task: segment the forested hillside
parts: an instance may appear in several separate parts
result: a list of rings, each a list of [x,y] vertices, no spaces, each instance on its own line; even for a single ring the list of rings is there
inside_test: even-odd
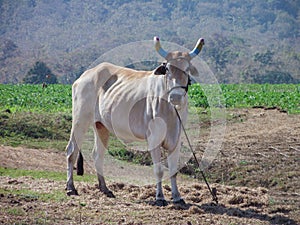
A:
[[[0,83],[19,83],[38,61],[46,64],[58,78],[60,83],[70,83],[96,59],[111,48],[134,41],[151,40],[156,35],[160,36],[162,40],[170,41],[191,49],[199,37],[203,37],[206,41],[201,57],[206,61],[221,83],[297,83],[300,79],[300,0],[270,0],[266,1],[250,0],[191,0],[187,1],[181,0],[118,0],[114,1],[106,0],[91,0],[87,1],[73,0],[21,0],[17,1],[5,0],[0,0]]]

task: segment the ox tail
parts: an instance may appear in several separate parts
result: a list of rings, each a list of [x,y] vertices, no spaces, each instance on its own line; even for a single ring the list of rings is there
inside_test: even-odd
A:
[[[82,176],[83,176],[84,172],[83,161],[83,156],[81,152],[82,151],[79,151],[79,155],[77,161],[77,175]]]

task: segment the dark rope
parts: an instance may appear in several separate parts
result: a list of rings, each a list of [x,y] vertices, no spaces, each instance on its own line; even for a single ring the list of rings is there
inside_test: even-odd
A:
[[[218,204],[218,200],[216,192],[216,188],[211,188],[206,178],[203,170],[201,170],[200,165],[200,164],[193,149],[187,134],[183,124],[180,116],[175,106],[174,107],[175,111],[180,122],[185,135],[190,149],[191,149],[193,155],[197,165],[204,180],[212,196],[213,201],[215,201],[217,205]]]

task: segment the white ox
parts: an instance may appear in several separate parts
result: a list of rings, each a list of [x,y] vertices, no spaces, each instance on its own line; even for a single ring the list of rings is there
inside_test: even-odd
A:
[[[168,151],[168,164],[170,175],[173,202],[184,204],[177,187],[176,176],[178,170],[179,154],[181,143],[180,139],[181,133],[181,125],[174,108],[175,106],[184,122],[187,117],[187,88],[189,84],[189,75],[198,76],[196,68],[191,64],[191,60],[200,52],[204,43],[204,39],[199,39],[194,49],[190,52],[167,52],[162,49],[158,37],[154,37],[155,47],[158,53],[167,61],[153,71],[138,71],[118,66],[108,63],[102,63],[82,74],[80,78],[73,83],[72,90],[72,100],[73,104],[72,113],[73,119],[70,139],[66,148],[68,169],[67,176],[67,195],[77,195],[73,180],[73,168],[85,134],[91,124],[93,128],[95,139],[93,155],[98,178],[100,191],[110,197],[114,197],[113,193],[107,188],[103,173],[104,154],[108,144],[109,133],[113,133],[119,138],[126,141],[137,141],[146,140],[154,165],[154,172],[157,180],[156,199],[156,204],[162,206],[166,205],[162,189],[163,168],[161,162],[161,146]]]

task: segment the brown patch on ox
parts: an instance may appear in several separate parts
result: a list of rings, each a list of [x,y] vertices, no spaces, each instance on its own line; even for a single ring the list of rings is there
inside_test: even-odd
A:
[[[122,68],[122,69],[118,71],[120,76],[126,77],[126,79],[131,80],[138,79],[151,75],[153,71],[133,70],[135,69],[127,68]]]
[[[95,123],[97,129],[101,129],[105,127],[101,122],[98,121],[96,122]]]
[[[98,135],[100,138],[104,147],[107,148],[108,141],[109,137],[109,133],[108,129],[100,122],[98,121],[96,122],[95,123],[95,127],[96,125]]]

